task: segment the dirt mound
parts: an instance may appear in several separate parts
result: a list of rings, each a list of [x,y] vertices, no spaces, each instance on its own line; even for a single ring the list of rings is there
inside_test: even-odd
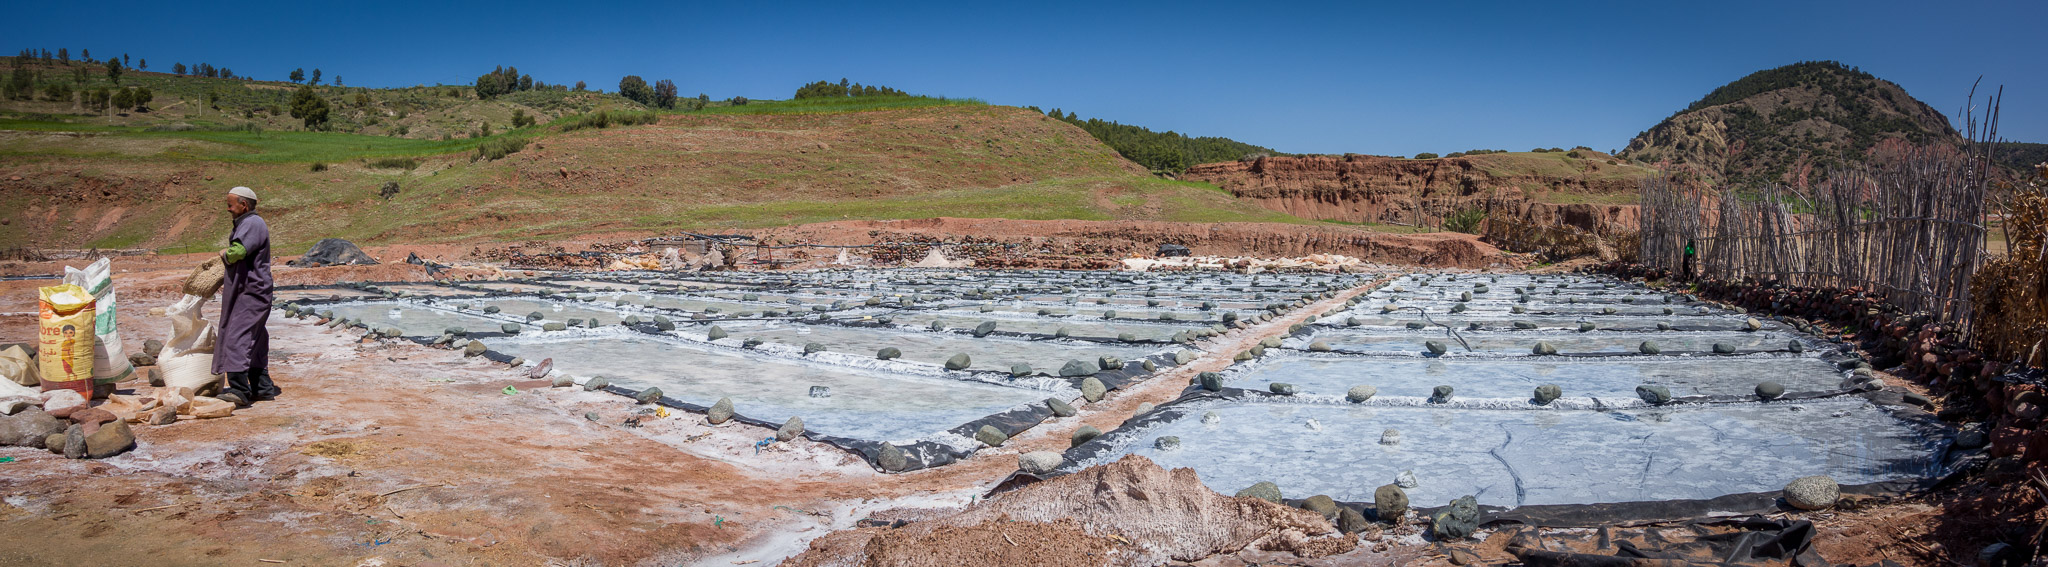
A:
[[[374,265],[379,263],[350,241],[335,238],[322,238],[298,259],[292,260],[288,264],[297,267],[312,267],[350,265]]]
[[[964,564],[935,562],[963,553],[996,551],[1016,556],[1017,561],[990,564],[1117,564],[1154,565],[1174,561],[1190,561],[1249,548],[1285,551],[1312,558],[1352,551],[1357,540],[1343,535],[1321,515],[1256,499],[1223,496],[1203,486],[1192,469],[1164,469],[1142,456],[1131,455],[1112,463],[1029,486],[971,507],[958,514],[894,529],[870,528],[866,538],[849,534],[817,540],[806,553],[790,560],[789,565],[850,564],[864,557],[867,564]],[[1051,543],[1060,548],[1044,556],[1012,552]],[[1030,543],[1018,543],[1012,533],[1026,534]]]

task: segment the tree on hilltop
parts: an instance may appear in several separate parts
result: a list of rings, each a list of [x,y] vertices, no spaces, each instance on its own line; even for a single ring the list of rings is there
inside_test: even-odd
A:
[[[619,95],[647,106],[654,104],[656,95],[654,89],[642,78],[636,75],[628,75],[621,79],[619,86]]]
[[[656,106],[665,109],[673,109],[676,103],[678,90],[672,80],[664,79],[657,82],[654,88]]]
[[[296,84],[305,80],[305,73],[303,68],[299,68],[293,70],[289,75],[289,81]]]

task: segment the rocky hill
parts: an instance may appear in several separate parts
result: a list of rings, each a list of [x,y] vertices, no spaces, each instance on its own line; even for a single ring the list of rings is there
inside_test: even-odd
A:
[[[1815,172],[1863,161],[1868,150],[1880,140],[1899,137],[1914,143],[1963,142],[1943,114],[1906,93],[1900,86],[1835,61],[1802,62],[1754,73],[1719,88],[1632,139],[1620,157],[1643,162],[1691,165],[1707,174],[1733,180],[1784,179],[1810,164]]]
[[[1212,183],[1238,197],[1296,217],[1352,223],[1435,227],[1442,217],[1462,211],[1488,211],[1507,214],[1539,225],[1568,225],[1603,233],[1633,227],[1638,181],[1654,172],[1650,167],[1626,162],[1587,149],[1568,152],[1514,152],[1431,159],[1406,159],[1358,155],[1275,157],[1198,165],[1189,169],[1181,178]]]

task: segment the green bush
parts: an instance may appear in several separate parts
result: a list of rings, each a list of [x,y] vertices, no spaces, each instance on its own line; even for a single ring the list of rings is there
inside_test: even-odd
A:
[[[569,119],[561,124],[560,131],[565,132],[589,128],[600,129],[612,126],[622,126],[646,124],[653,124],[659,120],[659,115],[653,112],[609,111],[601,110]]]
[[[325,172],[328,168],[327,164],[319,162],[311,163],[310,170],[312,172]]]
[[[480,159],[487,160],[497,160],[514,153],[521,151],[527,144],[529,140],[522,138],[499,138],[485,141],[478,146],[477,155],[472,161]]]
[[[1446,217],[1442,224],[1442,228],[1447,231],[1466,233],[1476,233],[1480,224],[1486,217],[1485,211],[1478,209],[1464,209],[1456,212]]]
[[[1440,157],[1438,154],[1427,152],[1422,152],[1424,153],[1419,153],[1414,156],[1414,159],[1422,160],[1431,159],[1436,159]]]
[[[368,162],[369,167],[388,169],[397,169],[412,170],[417,168],[420,164],[418,158],[383,158]]]

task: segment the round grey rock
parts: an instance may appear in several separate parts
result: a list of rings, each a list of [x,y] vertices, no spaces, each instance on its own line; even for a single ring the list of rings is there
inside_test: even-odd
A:
[[[1780,383],[1773,381],[1766,381],[1758,384],[1755,389],[1755,393],[1758,398],[1765,400],[1773,400],[1782,396],[1785,392],[1785,387]]]
[[[1358,385],[1349,389],[1346,394],[1346,399],[1353,403],[1362,403],[1369,400],[1376,395],[1376,387],[1369,385]]]
[[[798,438],[803,434],[805,427],[804,423],[800,417],[792,416],[784,425],[777,430],[775,437],[778,441],[786,442]]]
[[[899,447],[890,443],[883,443],[876,456],[876,464],[885,471],[892,472],[900,472],[906,469],[908,465],[908,457]]]
[[[735,412],[732,401],[727,397],[722,397],[707,411],[706,418],[707,422],[714,425],[721,424],[733,418]]]
[[[1061,453],[1050,451],[1033,451],[1019,455],[1019,470],[1026,473],[1036,475],[1044,475],[1058,468],[1065,461]]]
[[[1374,500],[1376,515],[1380,521],[1398,524],[1409,509],[1409,500],[1405,492],[1400,486],[1393,484],[1387,484],[1377,488],[1374,493]]]
[[[1803,510],[1820,510],[1833,506],[1840,497],[1840,488],[1835,480],[1825,475],[1818,475],[1798,478],[1790,482],[1783,490],[1784,497],[1788,504]]]
[[[1561,396],[1561,387],[1554,384],[1544,384],[1535,388],[1533,394],[1533,399],[1536,404],[1542,405],[1546,405],[1560,398]]]
[[[1163,436],[1156,439],[1154,445],[1155,450],[1162,451],[1175,451],[1180,449],[1181,445],[1181,440],[1176,436]]]
[[[996,447],[1001,445],[1009,439],[1009,436],[992,425],[984,425],[975,433],[975,439],[987,446],[992,447]]]
[[[945,362],[944,367],[949,370],[959,371],[968,369],[971,365],[971,357],[965,353],[957,354],[950,358]]]
[[[1084,399],[1092,403],[1101,401],[1106,394],[1106,386],[1097,378],[1091,376],[1081,381],[1080,388]]]
[[[1267,481],[1261,481],[1236,493],[1235,497],[1248,497],[1257,498],[1278,504],[1283,504],[1282,494],[1275,483]]]
[[[1645,401],[1654,405],[1660,405],[1668,403],[1672,400],[1672,396],[1668,388],[1662,386],[1650,385],[1640,385],[1635,390],[1638,396]]]
[[[1061,400],[1054,398],[1048,398],[1044,402],[1056,417],[1071,417],[1077,414],[1077,410],[1069,404]]]
[[[1070,443],[1070,447],[1077,447],[1101,435],[1101,431],[1093,426],[1083,425],[1075,430],[1071,437]]]

